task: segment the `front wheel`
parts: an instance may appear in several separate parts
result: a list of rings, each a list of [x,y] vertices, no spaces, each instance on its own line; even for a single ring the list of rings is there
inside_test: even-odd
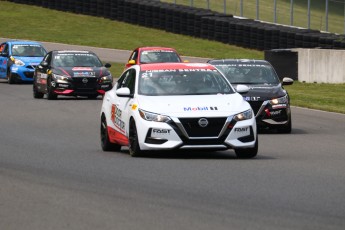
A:
[[[121,145],[118,145],[110,142],[108,134],[106,118],[104,117],[106,116],[102,116],[101,121],[100,132],[101,142],[101,146],[103,151],[120,151],[121,149]]]
[[[44,97],[44,94],[38,91],[37,86],[37,85],[34,81],[33,86],[33,97],[39,99]]]
[[[52,83],[54,82],[50,80],[47,82],[47,99],[49,100],[53,100],[57,99],[57,95],[54,93],[54,89]]]
[[[13,76],[12,75],[12,74],[10,70],[11,69],[8,69],[7,74],[8,83],[11,84],[17,83],[16,82]]]
[[[132,157],[138,157],[142,155],[143,153],[143,152],[140,148],[139,144],[138,135],[135,122],[133,120],[130,122],[129,133],[129,152]]]
[[[243,159],[247,159],[256,157],[258,152],[258,135],[256,138],[255,146],[252,148],[241,148],[235,149],[235,153],[238,158]]]

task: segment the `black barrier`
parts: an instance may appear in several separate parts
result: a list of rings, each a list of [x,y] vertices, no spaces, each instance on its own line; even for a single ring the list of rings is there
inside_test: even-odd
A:
[[[308,48],[345,49],[345,40],[344,36],[330,33],[323,33],[319,31],[291,27],[266,23],[249,19],[236,18],[231,15],[227,15],[205,9],[198,8],[170,3],[163,3],[157,0],[8,0],[11,2],[23,4],[35,5],[51,9],[106,18],[163,30],[170,32],[192,36],[253,49],[262,50],[293,48]]]

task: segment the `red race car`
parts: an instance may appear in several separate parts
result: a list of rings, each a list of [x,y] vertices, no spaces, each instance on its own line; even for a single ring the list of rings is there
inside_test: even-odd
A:
[[[166,47],[137,47],[132,53],[125,67],[125,69],[126,69],[133,65],[137,64],[156,63],[177,62],[183,62],[181,58],[175,49]]]

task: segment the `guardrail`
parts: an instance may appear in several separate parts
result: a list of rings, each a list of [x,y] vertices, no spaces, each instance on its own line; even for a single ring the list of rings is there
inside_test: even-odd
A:
[[[8,0],[11,2],[34,5],[57,10],[101,17],[163,30],[170,32],[217,41],[233,45],[260,50],[296,48],[308,48],[345,49],[345,36],[331,33],[324,33],[319,31],[274,24],[258,21],[251,19],[238,18],[231,15],[221,13],[210,10],[149,0]]]

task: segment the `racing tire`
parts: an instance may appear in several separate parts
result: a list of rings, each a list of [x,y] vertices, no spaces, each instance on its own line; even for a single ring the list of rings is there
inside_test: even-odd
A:
[[[129,131],[129,150],[130,156],[135,157],[139,157],[143,155],[143,151],[140,148],[139,144],[138,135],[135,122],[133,121],[135,120],[131,120],[130,122]]]
[[[49,100],[53,100],[57,99],[57,96],[54,92],[52,88],[54,87],[51,85],[51,80],[49,80],[47,84],[47,99]]]
[[[121,145],[115,144],[111,142],[110,142],[108,134],[107,125],[106,119],[104,115],[102,115],[101,122],[100,130],[101,146],[103,151],[120,151],[121,149]]]
[[[40,99],[44,97],[44,94],[40,92],[38,92],[37,86],[35,82],[33,84],[33,97],[37,99]]]
[[[16,81],[13,77],[11,73],[10,69],[8,69],[7,74],[8,83],[11,84],[15,84],[16,82]]]
[[[286,134],[291,133],[292,129],[292,123],[291,119],[290,119],[287,124],[279,126],[277,129],[278,133],[284,133]]]
[[[252,148],[241,148],[235,149],[235,153],[238,158],[243,159],[248,159],[256,157],[258,152],[258,135],[256,138],[255,146]]]

